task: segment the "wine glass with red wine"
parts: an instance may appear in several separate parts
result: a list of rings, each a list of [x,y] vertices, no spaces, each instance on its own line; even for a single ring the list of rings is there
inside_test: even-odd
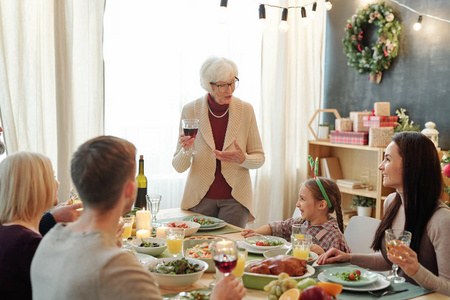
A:
[[[183,119],[182,122],[182,126],[185,136],[196,137],[197,133],[198,133],[199,121],[198,119]],[[192,145],[192,149],[186,150],[182,153],[186,154],[190,154],[194,155],[197,153],[193,148],[193,146]]]
[[[226,276],[227,276],[233,271],[237,264],[239,250],[238,252],[237,242],[230,240],[220,240],[222,241],[217,241],[212,244],[211,248],[211,252],[216,268]]]

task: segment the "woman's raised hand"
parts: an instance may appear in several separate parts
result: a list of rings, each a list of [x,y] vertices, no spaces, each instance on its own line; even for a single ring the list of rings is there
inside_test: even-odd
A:
[[[216,158],[220,160],[220,161],[229,162],[240,164],[244,162],[246,157],[244,153],[236,141],[237,140],[234,140],[235,150],[231,150],[223,151],[213,150],[214,153]]]
[[[330,264],[338,262],[349,262],[350,260],[350,254],[346,253],[343,252],[335,248],[330,248],[329,250],[320,256],[317,260],[317,264],[319,265]]]

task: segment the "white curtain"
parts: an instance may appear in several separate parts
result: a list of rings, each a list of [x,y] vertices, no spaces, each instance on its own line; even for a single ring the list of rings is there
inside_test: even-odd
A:
[[[267,21],[266,29],[263,36],[262,53],[262,98],[261,111],[263,115],[262,120],[261,133],[266,157],[266,161],[262,168],[258,170],[256,179],[255,194],[256,220],[250,227],[256,228],[271,221],[285,219],[293,215],[298,196],[299,186],[306,178],[307,166],[307,142],[312,136],[307,126],[316,109],[320,108],[322,85],[322,59],[324,35],[325,16],[324,1],[318,1],[317,11],[313,20],[310,19],[311,5],[306,6],[309,24],[303,25],[301,18],[300,8],[289,9],[288,16],[289,29],[287,33],[279,32],[278,27],[281,16],[281,9],[266,9]],[[311,3],[311,1],[268,1],[272,4],[284,6],[299,6]]]
[[[104,0],[0,0],[0,99],[1,115],[7,152],[11,153],[24,150],[42,153],[50,157],[60,182],[60,201],[67,201],[71,184],[70,173],[70,159],[77,146],[89,138],[103,133],[103,75],[102,32],[104,5]]]
[[[161,208],[179,207],[181,201],[188,171],[180,174],[174,170],[171,163],[178,139],[181,109],[186,104],[206,94],[200,85],[199,70],[206,58],[212,55],[228,57],[238,65],[240,84],[234,95],[252,104],[257,115],[259,111],[261,75],[261,30],[258,18],[258,3],[246,0],[228,1],[228,17],[223,24],[219,22],[219,1],[203,0],[174,0],[170,1],[126,0],[111,0],[106,3],[104,52],[105,58],[105,133],[125,138],[135,144],[138,150],[138,155],[144,155],[145,172],[148,182],[148,193],[158,193],[162,195]]]

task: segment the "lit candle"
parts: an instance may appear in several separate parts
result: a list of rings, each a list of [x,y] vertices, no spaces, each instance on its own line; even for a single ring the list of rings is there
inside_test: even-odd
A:
[[[156,236],[157,238],[161,238],[165,239],[166,236],[165,231],[167,228],[168,227],[161,226],[156,229]]]
[[[140,210],[136,212],[136,230],[138,231],[142,229],[145,229],[149,231],[151,230],[151,212],[144,209],[143,207],[143,210]]]
[[[150,235],[150,231],[146,229],[141,229],[136,232],[136,237],[137,239],[144,238],[148,238],[152,237]]]

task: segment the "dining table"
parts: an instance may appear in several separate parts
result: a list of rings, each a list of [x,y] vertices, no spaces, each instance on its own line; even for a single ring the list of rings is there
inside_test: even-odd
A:
[[[173,295],[184,291],[207,290],[210,284],[214,279],[213,277],[215,273],[207,273],[205,272],[200,279],[187,289],[166,289],[160,288],[161,295]],[[387,296],[383,296],[382,299],[390,300],[391,299],[407,299],[430,300],[450,299],[449,297],[439,293],[424,290],[423,288],[407,283],[401,285],[406,285],[412,290],[419,288],[423,290],[420,296],[405,298],[408,292],[403,293],[403,297],[398,294]],[[216,236],[220,238],[231,239],[236,241],[240,241],[244,239],[241,233],[243,229],[239,227],[229,224],[225,228],[217,230],[197,232],[200,234]],[[184,219],[189,216],[198,215],[200,214],[185,210],[178,208],[171,208],[169,209],[163,209],[158,212],[158,222],[164,222],[164,220]],[[267,291],[248,288],[244,299],[249,300],[267,299],[268,295]],[[379,299],[367,293],[354,293],[348,292],[344,294],[345,291],[336,297],[343,300],[348,299]],[[336,264],[320,266],[313,264],[316,272],[310,277],[317,280],[317,276],[325,269],[343,265],[341,264]],[[249,255],[247,260],[256,259],[264,259],[264,255]],[[350,264],[344,264],[345,266]]]

